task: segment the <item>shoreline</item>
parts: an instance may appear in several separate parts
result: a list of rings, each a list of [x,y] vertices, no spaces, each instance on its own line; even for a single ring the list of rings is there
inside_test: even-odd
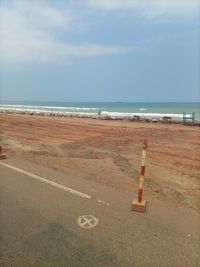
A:
[[[148,118],[144,116],[132,115],[132,114],[128,116],[121,116],[117,115],[113,116],[109,115],[94,113],[82,113],[66,112],[50,111],[52,112],[46,111],[32,111],[20,110],[2,109],[1,108],[0,113],[7,114],[27,115],[31,116],[52,117],[56,117],[77,118],[83,118],[101,120],[113,120],[120,121],[141,122],[151,123],[172,124],[179,124],[191,126],[200,126],[200,121],[196,120],[192,121],[192,119],[189,115],[186,122],[184,119],[176,119],[171,116],[163,116],[159,118],[158,117],[154,117]]]

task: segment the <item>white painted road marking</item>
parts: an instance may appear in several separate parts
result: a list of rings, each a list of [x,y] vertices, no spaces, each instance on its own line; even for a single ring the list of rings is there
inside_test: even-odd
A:
[[[20,169],[11,165],[5,164],[7,163],[0,162],[1,165],[16,171],[29,176],[32,178],[36,179],[40,181],[48,184],[62,190],[73,194],[84,198],[91,199],[91,196],[75,190],[73,189],[62,185],[51,181],[47,179],[43,178],[42,177],[31,173],[22,169]]]
[[[93,228],[97,225],[99,221],[98,218],[97,218],[92,215],[81,215],[83,216],[79,216],[77,222],[80,227],[88,229]]]
[[[107,202],[99,199],[97,199],[97,202],[107,206],[111,205]]]

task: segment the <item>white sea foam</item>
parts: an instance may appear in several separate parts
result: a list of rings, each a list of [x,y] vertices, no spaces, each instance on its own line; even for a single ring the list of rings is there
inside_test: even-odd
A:
[[[104,116],[109,116],[112,118],[131,118],[135,116],[139,116],[140,118],[155,119],[160,119],[163,117],[170,117],[174,120],[179,120],[179,121],[183,119],[183,114],[169,113],[161,113],[139,112],[116,112],[106,111],[105,108],[93,107],[80,107],[74,106],[76,107],[70,106],[72,107],[51,106],[47,106],[41,105],[42,106],[26,105],[16,105],[0,104],[0,110],[6,110],[16,112],[14,111],[27,112],[33,112],[40,113],[38,112],[49,113],[62,114],[86,116],[93,116],[97,115],[99,110],[101,110],[101,115]],[[140,108],[140,111],[148,110],[146,108]],[[190,118],[192,116],[190,115],[186,115],[186,117]]]
[[[5,107],[0,107],[0,110],[3,110],[14,111],[12,112],[16,111],[20,111],[24,112],[22,111],[27,112],[25,111],[30,112],[44,112],[44,113],[48,112],[47,110],[34,108],[35,109],[31,108],[25,109],[26,108],[15,107],[11,107],[3,108]],[[59,111],[61,112],[57,111],[58,113],[62,113],[61,111]]]
[[[68,107],[52,106],[41,106],[25,105],[9,105],[1,104],[0,107],[3,108],[10,108],[15,109],[20,108],[24,110],[34,110],[38,109],[39,110],[43,109],[46,110],[46,109],[50,110],[54,110],[58,109],[63,110],[89,110],[87,111],[92,110],[98,110],[102,108],[93,107],[95,108],[91,107]]]
[[[50,110],[50,111],[43,109],[39,109],[33,108],[35,109],[29,108],[30,109],[19,108],[21,107],[17,108],[10,107],[4,108],[5,107],[0,107],[0,110],[4,110],[11,111],[16,112],[14,111],[27,112],[33,112],[38,113],[43,112],[41,113],[46,113],[46,114],[50,112],[50,113],[59,114],[68,114],[83,115],[92,116],[97,114],[97,112],[95,113],[82,112],[78,112],[74,111],[76,112],[64,111],[55,111]]]
[[[138,116],[142,118],[150,118],[159,119],[163,117],[171,117],[173,119],[181,119],[183,118],[183,114],[167,113],[129,113],[113,112],[108,112],[104,111],[103,110],[102,115],[105,115],[115,117],[131,117]],[[190,117],[190,115],[185,115],[188,117]]]

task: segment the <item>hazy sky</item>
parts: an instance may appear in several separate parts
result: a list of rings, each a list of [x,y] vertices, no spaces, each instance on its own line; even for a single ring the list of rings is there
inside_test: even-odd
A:
[[[200,35],[199,31],[200,21],[200,1],[194,0],[37,0],[15,0],[0,0],[0,26],[0,58],[0,100],[83,101],[124,101],[128,102],[141,101],[195,101],[200,100]]]

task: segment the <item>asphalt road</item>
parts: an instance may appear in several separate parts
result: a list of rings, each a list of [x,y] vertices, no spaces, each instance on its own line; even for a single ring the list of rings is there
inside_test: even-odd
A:
[[[1,190],[1,266],[37,267],[92,266],[124,266],[139,267],[152,266],[185,267],[200,266],[199,247],[200,243],[199,228],[200,216],[191,209],[185,209],[171,206],[154,199],[150,199],[145,214],[137,213],[130,210],[130,205],[134,196],[85,180],[80,177],[49,169],[27,162],[14,162],[3,161],[3,162],[37,175],[32,177],[25,172],[23,173],[0,164]],[[63,188],[72,189],[85,194],[88,198],[75,194]],[[79,217],[83,215],[93,215],[97,220],[92,217]],[[91,227],[96,224],[93,228],[82,228],[78,223],[78,219],[83,227]],[[37,178],[39,176],[56,184]]]

